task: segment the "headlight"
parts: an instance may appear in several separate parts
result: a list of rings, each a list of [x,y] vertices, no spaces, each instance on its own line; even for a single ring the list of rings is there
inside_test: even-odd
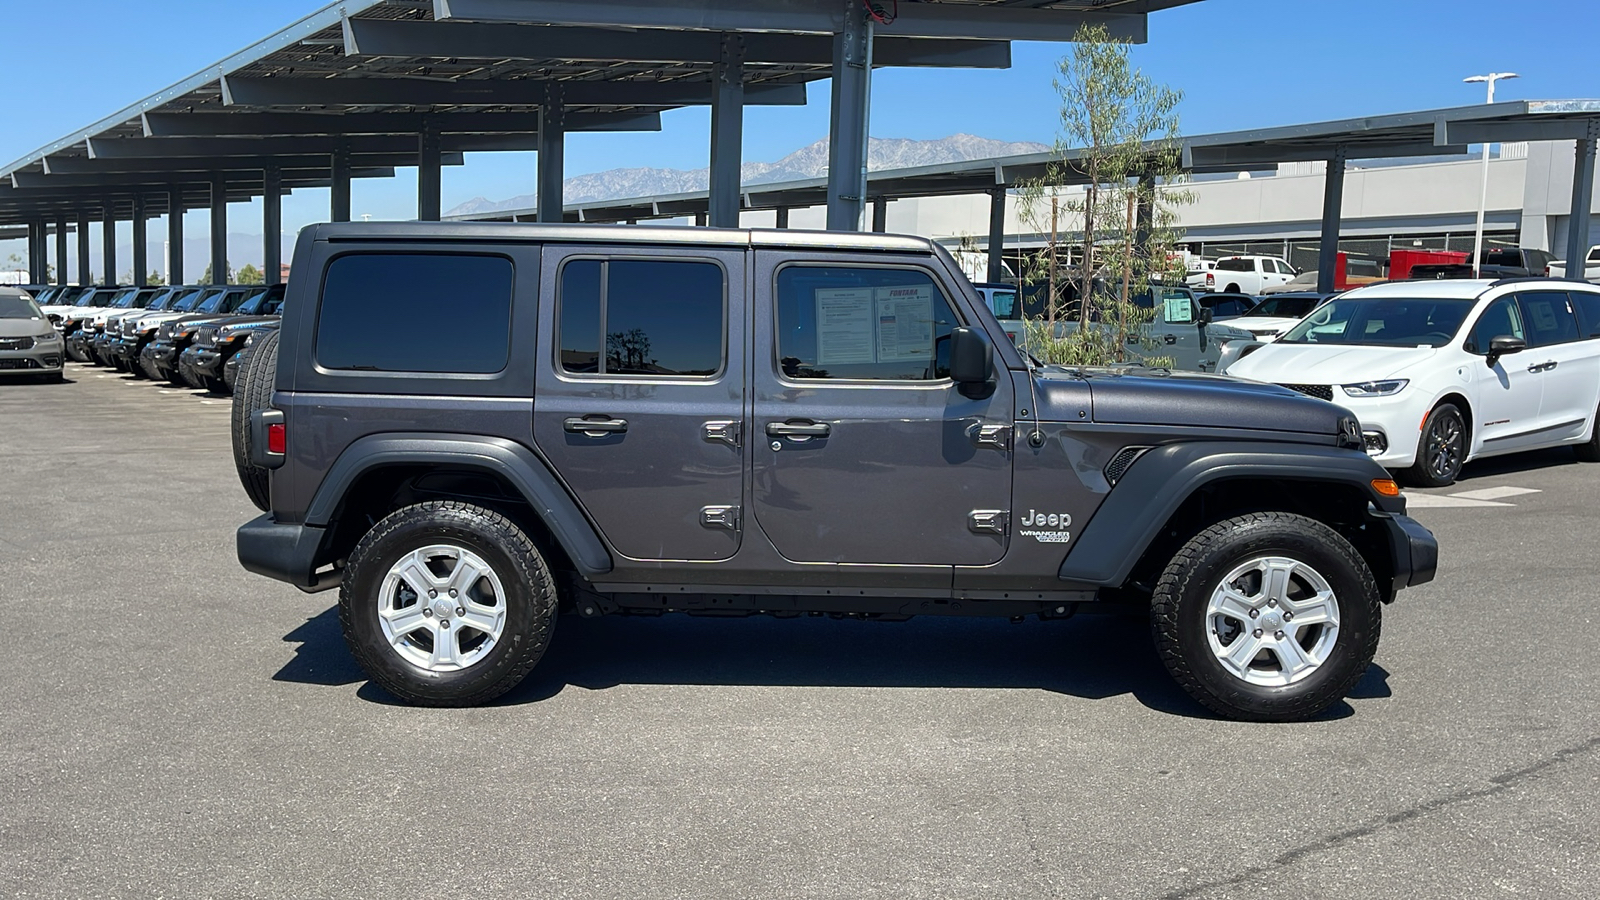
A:
[[[1354,397],[1369,397],[1388,396],[1398,393],[1408,385],[1409,381],[1405,379],[1394,379],[1392,380],[1372,381],[1354,384],[1343,385],[1342,388],[1347,395]]]

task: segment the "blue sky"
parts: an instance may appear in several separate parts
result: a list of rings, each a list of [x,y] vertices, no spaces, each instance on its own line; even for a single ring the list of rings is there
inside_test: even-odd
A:
[[[1274,0],[1209,0],[1152,16],[1150,43],[1135,49],[1136,62],[1152,77],[1184,91],[1183,130],[1195,134],[1482,102],[1483,86],[1461,84],[1465,75],[1493,70],[1523,75],[1498,87],[1500,99],[1600,97],[1600,71],[1594,66],[1592,47],[1600,20],[1594,0],[1538,0],[1515,4],[1477,0],[1346,0],[1340,3]],[[121,0],[0,0],[12,62],[0,81],[5,113],[0,132],[0,160],[11,161],[185,77],[321,6],[318,0],[255,0],[249,3],[189,0],[131,3]],[[874,77],[873,136],[930,139],[963,132],[999,139],[1049,142],[1054,135],[1056,102],[1050,83],[1061,45],[1018,43],[1010,71],[882,70]],[[659,135],[574,135],[567,154],[568,176],[626,166],[700,167],[706,165],[710,114],[701,108],[666,114]],[[827,134],[828,83],[814,85],[806,108],[753,108],[746,114],[745,159],[772,161]],[[445,209],[478,195],[499,199],[532,192],[534,154],[470,154],[466,166],[445,170]],[[414,170],[402,169],[394,180],[357,182],[353,211],[380,219],[414,216]],[[285,200],[285,227],[291,229],[326,216],[327,191],[307,190]],[[230,231],[259,232],[259,204],[230,207]],[[204,212],[189,213],[189,234],[205,234]],[[22,249],[20,242],[0,243],[0,259]]]

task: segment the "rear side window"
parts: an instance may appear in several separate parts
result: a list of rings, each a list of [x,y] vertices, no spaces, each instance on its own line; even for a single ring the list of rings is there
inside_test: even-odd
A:
[[[1600,337],[1600,294],[1587,291],[1573,291],[1569,295],[1583,323],[1583,333],[1586,338]]]
[[[507,367],[514,271],[511,261],[500,256],[456,254],[374,254],[341,255],[329,265],[324,281],[318,316],[316,351],[318,363],[329,369],[422,373],[491,374]]]
[[[722,267],[707,261],[652,260],[577,260],[563,266],[558,312],[559,364],[565,373],[616,376],[707,377],[722,372],[726,329],[725,279]]]
[[[1529,331],[1529,344],[1533,347],[1547,346],[1578,340],[1578,327],[1565,292],[1549,291],[1522,293],[1518,298],[1523,310],[1525,322]]]
[[[1220,271],[1253,272],[1255,271],[1254,261],[1247,258],[1220,259],[1215,265],[1215,269]]]

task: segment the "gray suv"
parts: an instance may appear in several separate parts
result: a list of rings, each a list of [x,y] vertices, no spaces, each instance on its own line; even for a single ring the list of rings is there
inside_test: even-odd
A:
[[[311,591],[336,588],[348,646],[373,681],[408,703],[456,706],[483,703],[514,687],[543,656],[560,614],[844,615],[880,619],[954,615],[1058,618],[1137,603],[1150,617],[1159,654],[1181,686],[1216,713],[1247,720],[1293,720],[1318,714],[1356,684],[1376,652],[1383,603],[1434,576],[1437,543],[1409,517],[1393,482],[1363,451],[1358,423],[1342,408],[1282,388],[1196,374],[1039,367],[1020,354],[947,252],[928,240],[880,235],[636,227],[361,223],[315,226],[302,231],[280,331],[262,336],[239,376],[234,409],[235,458],[246,490],[266,514],[238,530],[238,556],[246,569]]]

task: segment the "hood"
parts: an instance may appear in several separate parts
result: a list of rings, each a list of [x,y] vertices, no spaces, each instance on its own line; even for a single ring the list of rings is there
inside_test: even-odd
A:
[[[1300,322],[1301,318],[1277,317],[1251,317],[1248,316],[1230,320],[1230,325],[1253,333],[1262,332],[1282,333]]]
[[[1340,420],[1351,415],[1338,406],[1278,386],[1201,373],[1140,369],[1078,370],[1053,365],[1038,372],[1040,417],[1052,421],[1079,421],[1083,384],[1089,387],[1092,405],[1091,420],[1097,424],[1146,425],[1294,432],[1336,437],[1340,432]]]
[[[1272,383],[1319,384],[1345,384],[1396,377],[1436,356],[1440,350],[1431,347],[1407,348],[1388,346],[1357,346],[1284,343],[1280,341],[1264,346],[1229,367],[1228,375]]]
[[[13,337],[42,336],[55,333],[48,319],[44,318],[35,319],[31,318],[0,318],[0,337],[9,338]]]

